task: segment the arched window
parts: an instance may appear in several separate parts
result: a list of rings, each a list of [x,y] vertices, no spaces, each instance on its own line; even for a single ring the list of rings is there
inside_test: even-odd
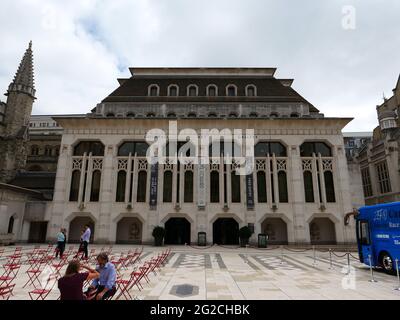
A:
[[[129,152],[133,157],[135,154],[139,157],[145,157],[149,146],[146,142],[134,141],[128,141],[130,142],[125,142],[121,144],[118,150],[118,156],[125,156],[125,157],[129,156]]]
[[[69,201],[78,201],[79,192],[80,178],[81,172],[78,170],[74,170],[72,173],[71,179],[70,194]]]
[[[192,97],[197,96],[198,96],[198,87],[195,85],[189,85],[187,89],[187,95]]]
[[[250,85],[246,86],[246,96],[251,97],[253,97],[257,95],[256,87],[253,85]]]
[[[249,117],[254,118],[258,118],[258,113],[254,112],[251,112],[249,115]]]
[[[293,118],[298,118],[301,116],[296,112],[294,112],[290,114],[290,117]]]
[[[221,139],[221,140],[216,141],[212,142],[209,146],[209,157],[214,158],[218,158],[222,155],[225,157],[240,157],[242,153],[242,149],[241,146],[233,141],[225,141]]]
[[[58,158],[60,151],[60,147],[58,144],[56,147],[54,147],[55,154]]]
[[[171,96],[178,96],[179,94],[179,90],[177,85],[170,85],[168,88],[168,95]]]
[[[143,171],[140,171],[138,175],[137,188],[137,202],[145,202],[146,200],[147,179],[147,172],[142,170]]]
[[[31,148],[31,155],[35,156],[39,155],[39,146],[35,145],[34,144]]]
[[[335,202],[335,195],[334,184],[333,175],[331,171],[325,171],[324,174],[325,185],[326,193],[326,198],[327,202]]]
[[[207,96],[213,97],[218,95],[218,89],[216,85],[209,85],[207,88]]]
[[[186,116],[189,118],[196,118],[197,117],[196,113],[192,112],[191,112]]]
[[[125,197],[126,183],[127,173],[124,171],[122,170],[118,172],[117,180],[116,197],[116,202],[123,202],[125,201]]]
[[[210,174],[210,202],[213,203],[219,203],[219,188],[220,190],[219,183],[219,172],[215,171],[212,171]]]
[[[313,180],[312,173],[309,171],[304,171],[303,174],[304,184],[305,196],[305,200],[307,203],[311,203],[314,202],[314,197]]]
[[[278,142],[261,142],[257,143],[254,149],[255,153],[255,157],[267,157],[268,153],[270,155],[275,154],[276,157],[286,157],[287,155],[287,150],[285,146],[282,143]]]
[[[275,112],[274,112],[270,114],[270,118],[278,118],[279,116],[279,114]]]
[[[111,112],[108,112],[106,115],[107,118],[111,118],[115,117],[115,114]]]
[[[74,156],[83,156],[86,151],[87,156],[88,155],[92,152],[92,156],[104,156],[104,146],[101,142],[95,141],[81,141],[75,146],[74,151]]]
[[[208,117],[211,118],[217,118],[217,114],[212,112],[208,114]]]
[[[155,113],[151,112],[149,113],[148,114],[147,112],[146,117],[151,118],[152,118],[156,117]]]
[[[240,180],[241,176],[236,174],[235,170],[234,172],[233,170],[231,173],[231,195],[232,203],[240,203],[241,201],[241,189]]]
[[[191,171],[186,171],[184,177],[184,202],[187,203],[193,202],[193,172]]]
[[[228,85],[226,89],[226,95],[232,97],[232,96],[236,96],[237,94],[237,90],[236,86],[232,85]]]
[[[130,112],[131,113],[127,113],[126,117],[130,118],[134,118],[135,116],[135,114]]]
[[[93,202],[97,202],[99,201],[100,189],[101,175],[101,171],[99,170],[95,170],[92,175],[92,183],[91,188],[90,201]]]
[[[263,171],[258,171],[257,174],[257,190],[258,202],[261,203],[265,203],[267,202],[267,198],[266,179],[266,173]]]
[[[300,153],[301,157],[312,157],[314,153],[316,155],[321,154],[322,157],[331,157],[332,155],[331,148],[324,142],[304,142],[300,147]]]
[[[237,118],[238,117],[237,113],[233,112],[229,114],[229,118]]]
[[[148,95],[151,96],[156,97],[154,96],[159,96],[159,86],[154,84],[152,85],[150,85],[148,89]]]
[[[9,219],[8,228],[8,232],[9,234],[13,233],[14,225],[14,218],[12,215]]]
[[[169,170],[164,172],[163,187],[163,202],[168,203],[172,202],[172,193],[173,177],[173,173]]]
[[[173,112],[171,112],[167,114],[167,117],[170,118],[176,118],[177,117],[175,113]]]
[[[52,147],[47,145],[46,147],[45,145],[45,150],[44,155],[47,156],[52,156]]]
[[[278,179],[279,197],[279,202],[282,203],[287,203],[288,201],[288,196],[287,181],[287,177],[286,172],[282,171],[279,171],[278,174]]]

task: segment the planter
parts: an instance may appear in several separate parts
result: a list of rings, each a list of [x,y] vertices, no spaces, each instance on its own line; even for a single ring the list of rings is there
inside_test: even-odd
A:
[[[249,244],[249,238],[240,238],[240,246],[243,247],[247,247],[245,246]]]
[[[0,234],[0,245],[8,245],[12,243],[13,241],[13,236],[15,235],[11,234]]]
[[[162,246],[163,244],[163,237],[155,237],[154,240],[154,245],[157,246]]]

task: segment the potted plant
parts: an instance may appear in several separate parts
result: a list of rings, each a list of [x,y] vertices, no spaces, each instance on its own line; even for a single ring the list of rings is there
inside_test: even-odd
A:
[[[163,245],[163,241],[165,234],[165,230],[164,228],[160,226],[156,226],[153,230],[152,235],[154,238],[154,245],[157,246],[161,246]]]
[[[249,238],[251,237],[252,233],[249,227],[247,226],[245,226],[239,229],[239,231],[240,243],[241,247],[245,247],[249,242]]]

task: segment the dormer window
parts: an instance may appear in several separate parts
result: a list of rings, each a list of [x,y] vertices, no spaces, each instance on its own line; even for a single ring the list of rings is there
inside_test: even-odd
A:
[[[209,96],[213,97],[218,95],[218,93],[217,86],[215,85],[209,85],[207,88],[207,96]]]
[[[168,95],[171,96],[178,96],[179,94],[178,86],[176,85],[170,85],[168,88]]]
[[[187,91],[187,95],[192,97],[197,96],[198,96],[198,87],[195,85],[190,85],[189,87],[188,85]]]
[[[253,97],[257,95],[256,88],[254,85],[250,85],[246,86],[246,96],[251,97]]]
[[[232,97],[232,96],[236,96],[237,94],[237,90],[236,86],[232,85],[228,85],[226,89],[226,95]]]
[[[148,89],[148,95],[151,96],[156,97],[154,96],[159,96],[159,86],[154,84],[152,85],[150,85]]]

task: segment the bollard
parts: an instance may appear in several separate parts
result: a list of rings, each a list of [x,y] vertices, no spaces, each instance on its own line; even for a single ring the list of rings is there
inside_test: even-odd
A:
[[[332,260],[332,253],[331,249],[329,249],[329,253],[330,265],[329,269],[332,270],[333,269]]]
[[[394,290],[400,291],[400,280],[399,271],[398,264],[398,260],[396,257],[395,261],[396,265],[396,269],[397,275],[398,285]]]
[[[316,266],[317,262],[316,264],[316,253],[315,246],[313,246],[313,258],[314,262],[313,260],[313,266]]]
[[[348,250],[347,255],[347,263],[348,269],[347,274],[350,274],[350,254]]]
[[[283,264],[283,247],[281,244],[281,259],[279,260],[281,260],[280,264]]]
[[[371,255],[368,255],[370,267],[371,279],[370,278],[369,282],[378,282],[374,279],[374,275],[372,265]]]

